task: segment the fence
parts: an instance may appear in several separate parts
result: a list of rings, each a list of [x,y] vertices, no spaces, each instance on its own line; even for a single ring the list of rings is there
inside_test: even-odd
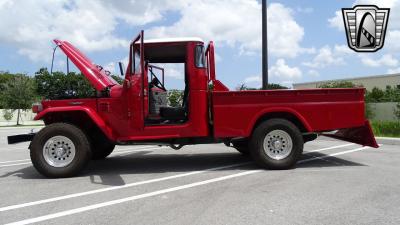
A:
[[[30,110],[25,110],[27,111],[21,110],[20,120],[20,124],[27,125],[36,125],[43,124],[43,122],[41,121],[34,121],[33,119],[36,114],[35,114]],[[4,109],[0,109],[0,126],[12,126],[17,124],[17,110],[16,110],[13,112],[11,120],[7,121],[4,117],[5,110]]]

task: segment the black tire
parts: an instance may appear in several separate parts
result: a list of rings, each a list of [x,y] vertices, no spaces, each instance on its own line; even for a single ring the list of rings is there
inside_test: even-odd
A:
[[[303,135],[304,144],[305,143],[312,141],[313,141],[318,138],[318,134],[314,133],[309,133],[311,134],[307,134]]]
[[[112,153],[115,147],[115,143],[114,143],[110,141],[103,135],[101,137],[97,136],[96,138],[92,138],[92,159],[95,160],[99,160],[104,159]]]
[[[59,178],[70,177],[75,175],[79,173],[87,164],[91,158],[91,148],[90,143],[87,137],[83,131],[77,127],[73,125],[65,123],[54,123],[47,126],[38,132],[33,139],[30,146],[30,155],[33,165],[37,170],[38,172],[47,177],[52,178]],[[46,160],[44,156],[44,148],[47,141],[52,138],[57,137],[55,136],[60,136],[68,138],[74,144],[75,148],[75,154],[72,160],[69,164],[62,167],[56,167],[49,164]]]
[[[297,127],[291,122],[287,120],[283,119],[271,119],[264,122],[257,126],[253,133],[250,143],[250,149],[251,155],[257,164],[264,168],[278,170],[289,169],[293,167],[296,163],[300,157],[303,151],[304,142],[301,133]],[[276,149],[275,150],[276,146],[270,146],[267,139],[267,150],[264,150],[264,139],[272,132],[283,132],[287,139],[283,139],[279,136],[268,136],[272,140],[278,140],[277,146],[281,146]],[[267,154],[276,154],[284,154],[275,157],[284,157],[279,159],[270,156]],[[286,147],[286,151],[281,150]],[[291,140],[291,148],[289,143]],[[285,144],[285,140],[286,140],[286,146]]]
[[[245,156],[251,155],[250,154],[248,143],[248,140],[246,139],[243,140],[238,140],[232,141],[233,148],[234,148],[239,152]]]

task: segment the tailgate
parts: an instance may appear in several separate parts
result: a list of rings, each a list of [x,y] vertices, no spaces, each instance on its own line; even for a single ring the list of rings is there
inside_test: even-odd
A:
[[[341,129],[333,133],[323,133],[322,135],[333,138],[346,141],[351,142],[365,146],[369,146],[371,147],[378,148],[379,146],[376,141],[373,133],[372,129],[368,120],[366,120],[364,125],[363,126],[351,128]]]

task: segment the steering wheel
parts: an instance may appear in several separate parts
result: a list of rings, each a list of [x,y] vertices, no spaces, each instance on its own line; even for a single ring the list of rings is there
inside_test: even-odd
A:
[[[150,83],[150,85],[152,85],[156,87],[165,91],[166,91],[166,89],[159,79],[155,76],[154,77]]]
[[[156,76],[154,76],[154,77],[150,83],[150,85],[154,86],[165,91],[166,91],[166,88],[164,86]]]

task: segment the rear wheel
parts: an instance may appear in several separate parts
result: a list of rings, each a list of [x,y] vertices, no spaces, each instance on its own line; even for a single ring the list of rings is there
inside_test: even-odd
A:
[[[260,124],[253,133],[250,144],[251,155],[258,165],[270,169],[288,169],[294,166],[302,154],[304,142],[299,130],[292,122],[282,119],[271,119]]]
[[[45,127],[36,134],[30,145],[30,157],[35,168],[44,176],[54,178],[69,177],[75,175],[81,171],[91,158],[91,152],[89,140],[83,131],[74,125],[63,123],[55,123]]]

